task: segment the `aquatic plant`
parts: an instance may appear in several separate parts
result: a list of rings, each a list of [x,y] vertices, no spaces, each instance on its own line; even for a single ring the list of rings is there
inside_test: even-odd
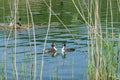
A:
[[[81,8],[79,9],[74,0],[72,0],[73,3],[76,9],[86,25],[87,25],[88,33],[88,79],[91,80],[113,80],[118,79],[118,77],[120,74],[118,72],[118,66],[119,47],[118,49],[119,45],[118,42],[114,41],[115,39],[113,27],[113,12],[112,5],[113,5],[111,0],[107,1],[109,0],[106,1],[107,6],[106,11],[106,36],[107,37],[103,36],[103,31],[102,31],[104,27],[102,27],[101,11],[100,13],[101,7],[99,6],[102,6],[102,1],[98,0],[93,1],[95,0],[86,1],[85,4],[85,6],[87,7],[83,8],[81,4],[79,4]],[[108,32],[108,21],[112,22],[111,23],[111,32],[112,33]],[[85,11],[83,9],[86,9],[88,13],[87,18],[85,15]],[[118,47],[115,47],[115,45],[118,45]],[[109,16],[107,15],[110,15],[110,18],[108,19]],[[81,3],[80,1],[77,2]]]

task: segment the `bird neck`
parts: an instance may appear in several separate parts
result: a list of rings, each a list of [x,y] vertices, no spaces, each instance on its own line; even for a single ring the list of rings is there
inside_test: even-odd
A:
[[[54,49],[57,51],[57,49],[54,45],[53,48]]]
[[[64,47],[63,45],[62,50],[65,50],[65,46]]]
[[[65,46],[63,46],[62,49],[62,55],[65,55]]]

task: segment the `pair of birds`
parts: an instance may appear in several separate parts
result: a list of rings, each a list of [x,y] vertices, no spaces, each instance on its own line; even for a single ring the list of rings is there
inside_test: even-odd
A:
[[[57,52],[57,48],[55,47],[55,43],[52,43],[51,46],[53,48],[49,48],[42,51],[45,53],[51,53],[56,54]],[[66,44],[64,43],[61,45],[63,46],[61,50],[63,56],[64,54],[65,56],[65,52],[71,52],[76,50],[73,48],[67,48],[66,50]]]

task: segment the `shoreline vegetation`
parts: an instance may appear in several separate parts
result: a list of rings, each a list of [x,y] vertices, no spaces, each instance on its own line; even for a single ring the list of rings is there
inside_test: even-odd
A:
[[[15,25],[11,26],[7,24],[1,24],[0,26],[0,30],[8,30],[15,29],[15,26],[13,26]],[[33,26],[32,24],[23,24],[20,26],[18,28],[16,24],[16,29],[18,30],[22,30],[30,28],[34,27]],[[44,24],[36,25],[35,24],[35,28],[42,28],[47,26],[47,23],[42,23]],[[58,22],[51,22],[50,26],[51,25],[53,27],[57,27],[61,24]]]
[[[5,24],[7,25],[2,25],[0,26],[0,30],[6,30],[15,29],[14,27],[16,26],[12,26]],[[17,26],[16,29],[22,29],[32,28],[32,25],[23,24],[24,25],[22,25],[18,28]]]

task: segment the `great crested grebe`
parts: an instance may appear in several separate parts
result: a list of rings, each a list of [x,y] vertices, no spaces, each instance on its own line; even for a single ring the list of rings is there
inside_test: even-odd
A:
[[[53,48],[49,48],[42,51],[45,53],[56,53],[57,51],[56,46],[55,48],[55,43],[52,43],[51,46]]]
[[[66,44],[64,43],[61,45],[63,46],[61,52],[62,50],[62,55],[65,55],[65,52],[72,52],[76,50],[73,48],[67,48],[66,50]]]

